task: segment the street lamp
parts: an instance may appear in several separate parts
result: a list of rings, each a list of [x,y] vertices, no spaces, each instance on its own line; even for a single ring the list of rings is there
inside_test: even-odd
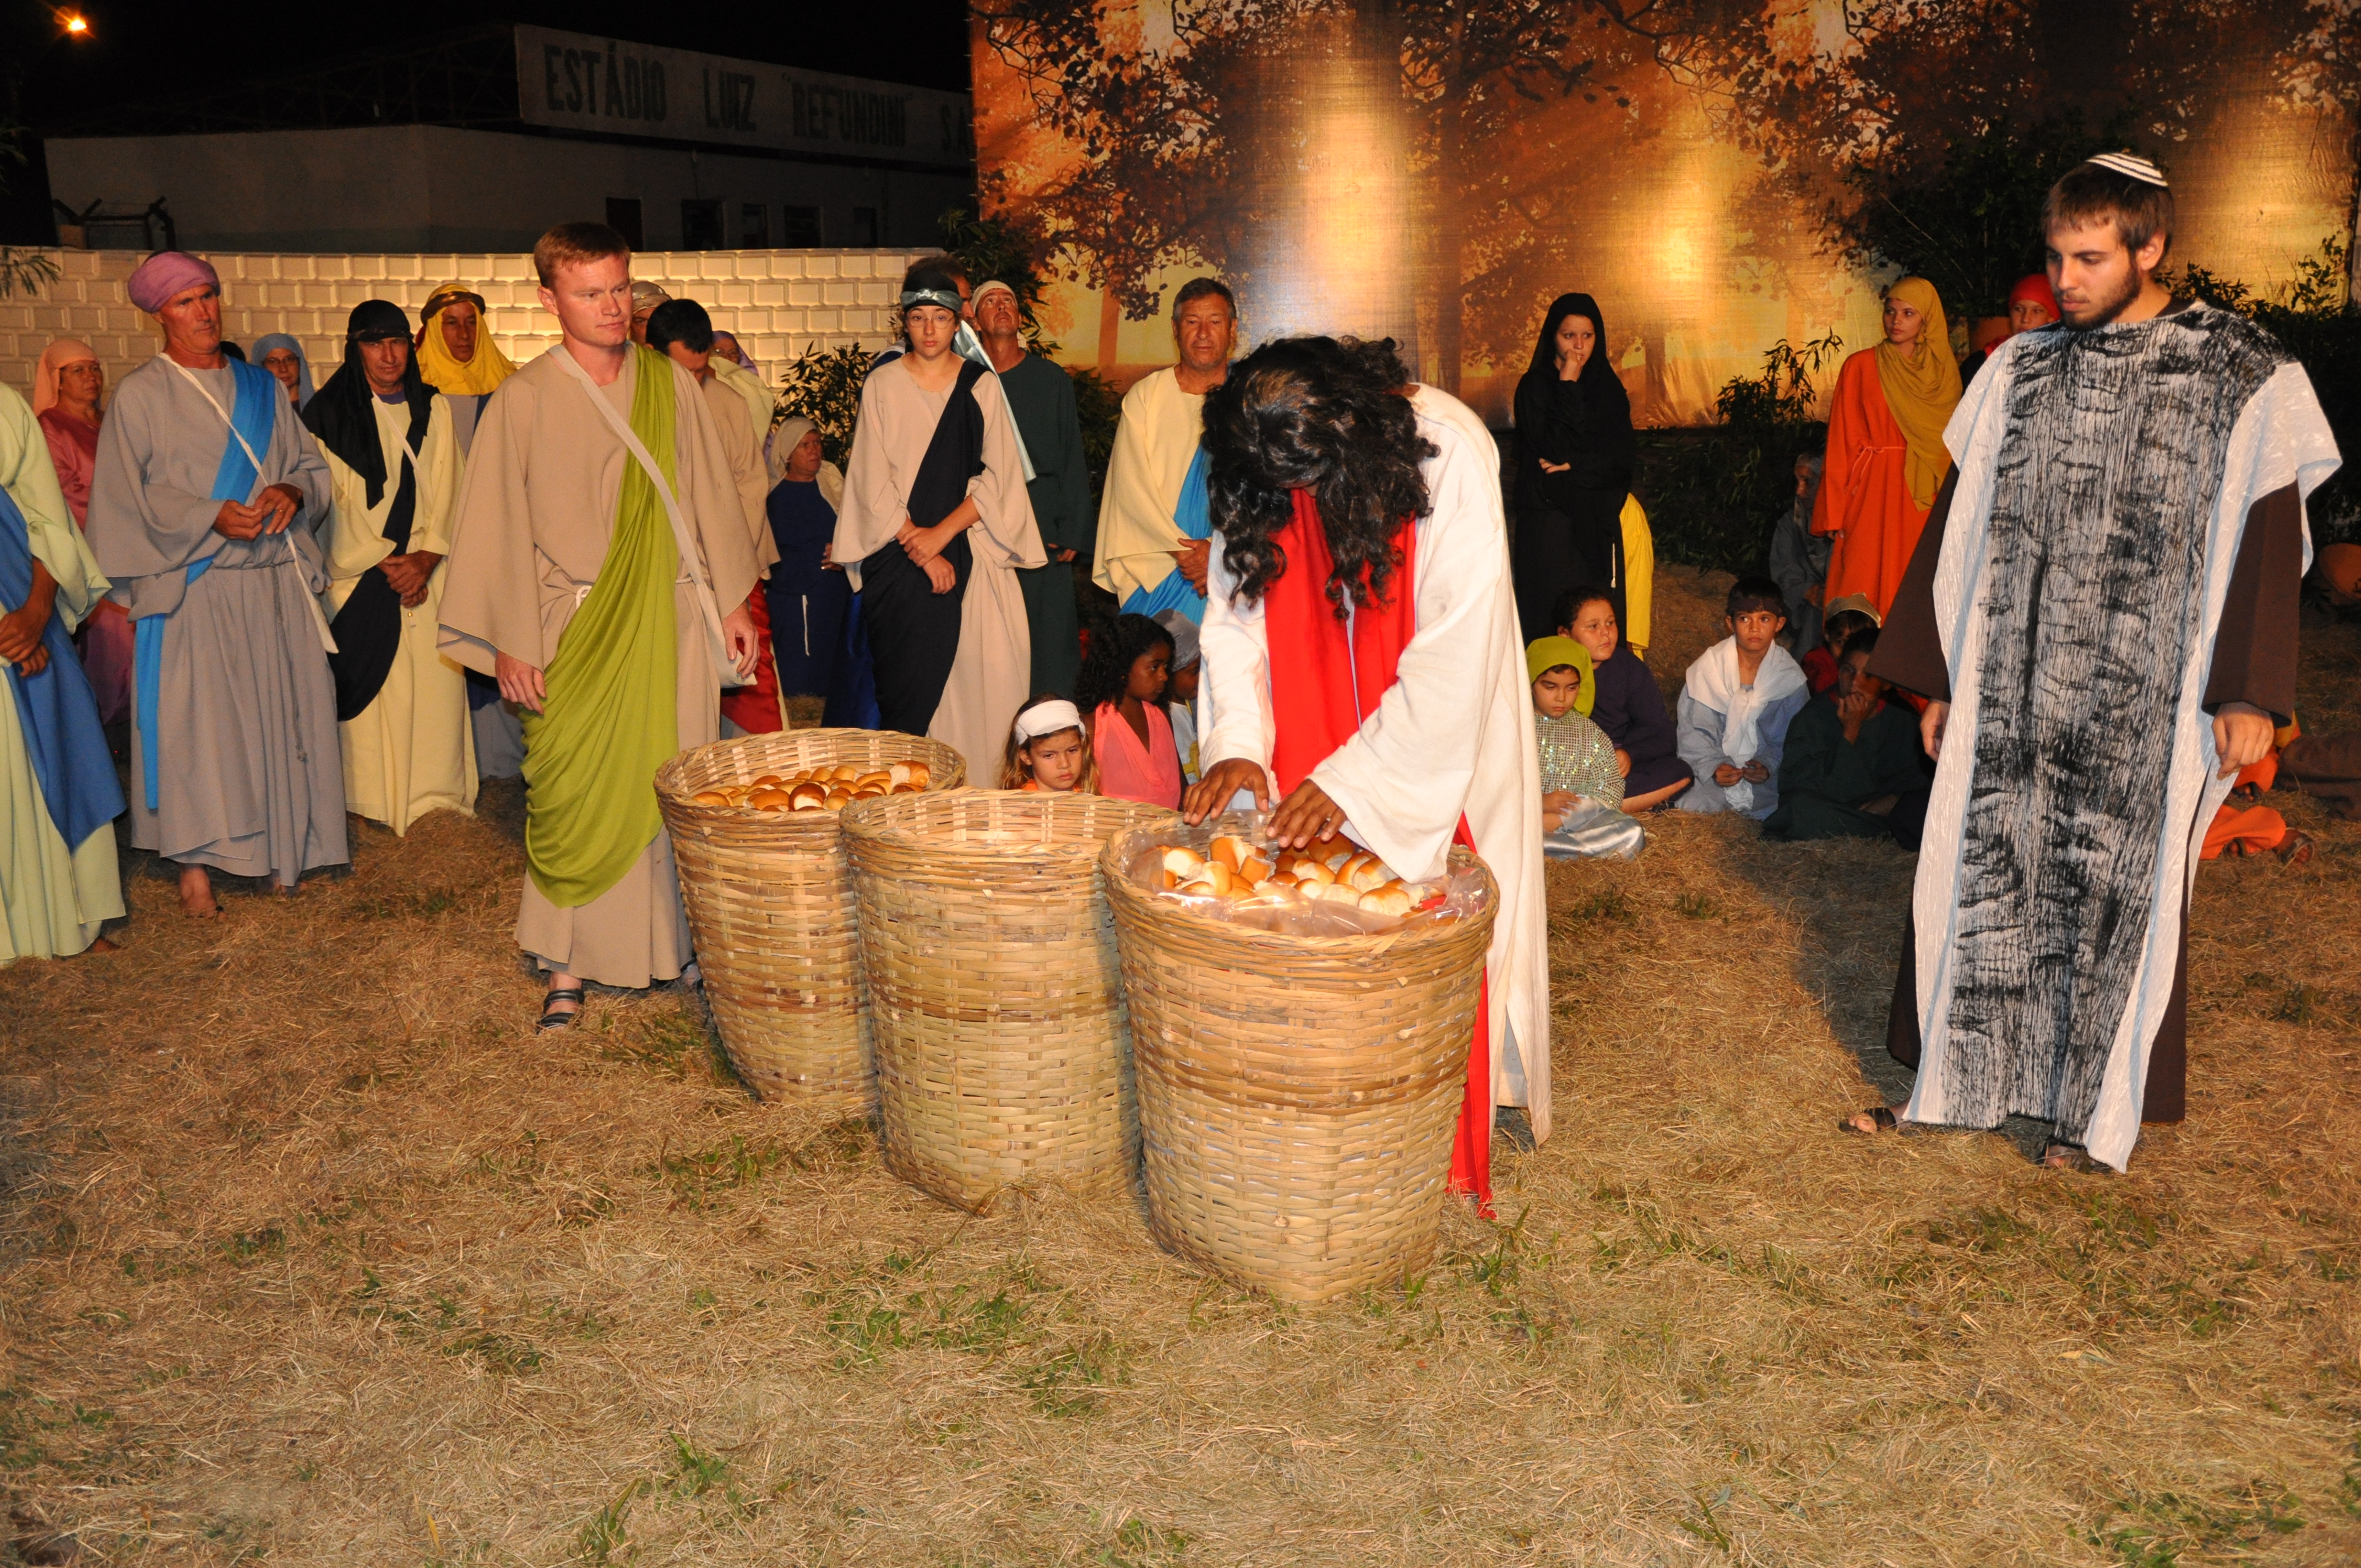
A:
[[[85,39],[91,37],[91,26],[86,16],[78,12],[65,9],[59,9],[51,13],[62,35],[78,39]]]

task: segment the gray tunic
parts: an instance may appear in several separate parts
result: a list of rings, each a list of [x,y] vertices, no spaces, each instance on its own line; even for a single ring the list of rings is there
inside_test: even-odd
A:
[[[276,400],[274,428],[254,490],[284,482],[304,497],[296,520],[280,534],[232,542],[213,530],[222,504],[208,498],[231,435],[221,413],[170,364],[159,356],[127,375],[117,388],[99,439],[86,530],[89,544],[135,621],[167,617],[157,695],[158,803],[150,809],[144,783],[146,740],[133,725],[131,772],[132,843],[172,860],[292,885],[307,869],[347,861],[344,791],[333,684],[311,599],[327,582],[312,530],[327,514],[327,467],[287,400]],[[226,367],[193,372],[225,410],[235,409],[234,374]],[[187,566],[210,555],[213,565],[191,585]]]

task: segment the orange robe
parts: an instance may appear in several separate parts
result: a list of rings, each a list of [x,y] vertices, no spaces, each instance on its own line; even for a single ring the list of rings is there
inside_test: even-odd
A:
[[[1891,607],[1925,524],[1928,510],[1915,504],[1905,477],[1906,443],[1883,392],[1874,348],[1854,353],[1843,363],[1830,412],[1826,465],[1810,526],[1816,534],[1835,534],[1824,604],[1852,593],[1868,596],[1882,620]]]

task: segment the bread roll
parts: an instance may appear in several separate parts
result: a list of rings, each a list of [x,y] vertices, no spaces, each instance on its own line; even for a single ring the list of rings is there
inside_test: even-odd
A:
[[[750,788],[761,788],[778,787],[786,782],[780,774],[774,773],[766,773],[748,782]]]
[[[1240,884],[1229,868],[1217,861],[1202,864],[1200,870],[1182,882],[1182,891],[1197,891],[1200,894],[1225,898],[1240,890]]]
[[[1335,882],[1307,888],[1306,892],[1326,900],[1350,905],[1356,905],[1363,895],[1360,892],[1341,882]]]
[[[1398,917],[1407,916],[1413,907],[1409,894],[1397,881],[1381,888],[1363,893],[1358,897],[1358,907],[1365,911]]]
[[[1235,872],[1240,871],[1247,861],[1255,858],[1254,847],[1245,839],[1235,835],[1223,835],[1213,839],[1210,844],[1209,858],[1225,866]]]
[[[1249,883],[1258,883],[1269,880],[1272,874],[1270,863],[1265,856],[1257,852],[1248,854],[1236,869],[1240,877]]]
[[[1340,873],[1339,880],[1363,892],[1373,891],[1397,880],[1389,870],[1376,855],[1363,854],[1347,862],[1345,872]]]
[[[1272,898],[1290,903],[1295,902],[1299,895],[1297,885],[1291,882],[1264,880],[1252,883],[1250,889],[1253,894],[1258,897]]]
[[[923,762],[912,762],[903,765],[909,770],[909,782],[921,791],[931,788],[930,765]]]
[[[789,791],[792,802],[797,808],[818,806],[824,802],[828,792],[824,786],[812,783],[807,782],[792,786]]]
[[[751,791],[746,804],[755,808],[767,810],[789,808],[793,803],[790,792],[774,787],[761,787]]]
[[[835,766],[829,773],[832,782],[842,784],[851,784],[859,778],[862,771],[855,765],[847,763]]]
[[[881,788],[889,788],[893,781],[889,770],[873,770],[862,773],[853,783],[856,790],[874,786]]]
[[[1299,861],[1294,869],[1295,880],[1309,888],[1333,883],[1337,880],[1326,865],[1308,859]]]
[[[1366,852],[1348,840],[1339,840],[1334,847],[1323,850],[1315,847],[1312,855],[1333,872],[1337,872],[1343,865],[1356,855]]]
[[[1169,870],[1182,877],[1192,874],[1207,863],[1203,858],[1186,847],[1166,847],[1163,852],[1163,865]]]
[[[888,792],[886,787],[878,785],[866,785],[855,789],[852,793],[855,801],[883,798]]]
[[[912,793],[920,793],[919,787],[907,782],[897,782],[891,785],[889,793],[895,795]]]
[[[845,806],[851,803],[851,797],[850,792],[840,788],[831,788],[824,798],[823,804],[825,808],[830,810],[840,810]]]
[[[730,806],[730,802],[727,795],[716,790],[697,791],[692,797],[693,803],[704,806],[714,807]]]

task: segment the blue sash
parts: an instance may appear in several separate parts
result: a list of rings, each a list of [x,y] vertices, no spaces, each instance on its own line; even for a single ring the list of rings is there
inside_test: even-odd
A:
[[[40,674],[28,676],[12,663],[9,674],[26,746],[49,814],[70,852],[124,810],[124,802],[98,716],[93,692],[60,616],[53,609],[41,638],[49,661]],[[34,561],[27,521],[6,490],[0,488],[0,605],[22,607],[32,591]]]
[[[1202,622],[1205,601],[1176,566],[1153,588],[1135,589],[1121,605],[1122,611],[1153,618],[1168,609],[1178,609],[1192,622]],[[1174,521],[1185,539],[1207,540],[1212,531],[1209,500],[1209,452],[1201,444],[1186,474],[1174,513]]]
[[[208,499],[248,503],[261,477],[246,450],[250,445],[257,456],[267,455],[274,431],[277,409],[286,394],[275,377],[266,369],[235,358],[226,359],[236,385],[228,440]],[[140,736],[146,804],[150,812],[159,807],[157,694],[161,670],[166,616],[151,615],[135,620],[135,718]],[[187,566],[185,583],[192,587],[214,563],[210,555]]]

